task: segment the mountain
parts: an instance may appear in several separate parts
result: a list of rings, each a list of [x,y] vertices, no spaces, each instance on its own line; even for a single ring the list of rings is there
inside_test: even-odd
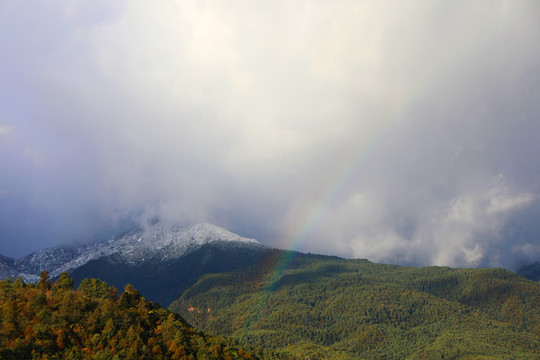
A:
[[[281,358],[339,359],[464,358],[505,358],[538,359],[540,354],[540,284],[503,269],[456,269],[445,267],[415,268],[371,263],[367,260],[352,260],[268,248],[252,239],[246,239],[210,224],[201,224],[191,227],[155,223],[135,228],[108,241],[75,248],[60,247],[40,250],[18,260],[0,256],[0,275],[30,279],[39,285],[28,285],[28,289],[38,289],[47,285],[39,271],[46,270],[62,284],[68,281],[79,285],[79,291],[68,296],[74,301],[82,290],[100,293],[108,284],[90,278],[104,280],[119,289],[131,283],[147,299],[169,307],[199,329],[216,336],[233,336],[245,348],[255,346]],[[52,284],[51,294],[45,288],[45,297],[33,290],[16,301],[7,297],[0,308],[0,314],[14,315],[9,306],[21,304],[14,312],[47,304],[56,294]],[[43,316],[57,308],[54,301],[32,321],[48,326],[51,319]],[[0,296],[6,296],[8,288],[13,287],[24,293],[22,281],[5,280]],[[133,331],[141,329],[134,324],[133,329],[121,334],[134,339]],[[140,309],[142,315],[157,311],[144,305]],[[63,319],[78,318],[63,308]],[[38,344],[58,341],[58,333]],[[99,317],[98,305],[89,316]],[[6,325],[7,336],[13,335],[10,325]],[[36,336],[50,331],[40,327]],[[66,270],[73,277],[66,280]],[[99,320],[100,327],[109,320]],[[19,343],[5,340],[10,346]],[[115,318],[122,322],[123,314]],[[83,297],[83,305],[90,301]],[[106,311],[112,312],[110,303]]]
[[[232,336],[242,344],[249,344],[311,359],[412,359],[501,358],[538,359],[540,355],[540,284],[529,280],[503,269],[459,269],[444,267],[415,268],[371,263],[366,260],[350,260],[275,250],[263,263],[241,271],[204,275],[177,300],[171,304],[171,309],[181,315],[192,325],[214,335]]]
[[[114,259],[114,263],[136,266],[149,262],[166,262],[180,258],[198,249],[204,245],[216,242],[220,242],[257,247],[262,245],[255,240],[241,237],[217,226],[205,223],[189,227],[178,225],[167,225],[160,223],[153,223],[143,227],[138,227],[117,236],[108,241],[89,244],[77,248],[59,247],[39,250],[25,257],[14,259],[0,255],[0,278],[21,276],[27,282],[38,282],[41,270],[47,270],[52,278],[58,277],[63,271],[72,272],[84,266],[93,261],[98,261],[105,258]]]
[[[0,359],[216,359],[274,359],[273,354],[238,346],[234,340],[210,336],[191,327],[179,316],[148,301],[132,286],[126,286],[125,291],[119,296],[116,290],[106,283],[95,279],[83,281],[77,290],[73,290],[73,280],[64,274],[53,284],[45,277],[41,278],[39,283],[35,285],[9,279],[0,282]]]
[[[131,284],[150,300],[166,306],[182,295],[185,290],[194,284],[203,274],[226,272],[253,266],[262,261],[270,250],[260,244],[248,242],[214,241],[205,244],[177,258],[163,259],[159,257],[147,259],[141,262],[133,263],[125,262],[122,257],[115,255],[107,256],[92,260],[86,264],[72,271],[71,275],[77,284],[85,278],[98,278],[108,282],[118,288],[122,288],[127,284]]]
[[[530,264],[523,267],[517,271],[518,274],[528,279],[535,281],[540,281],[540,262],[536,262],[531,264]]]

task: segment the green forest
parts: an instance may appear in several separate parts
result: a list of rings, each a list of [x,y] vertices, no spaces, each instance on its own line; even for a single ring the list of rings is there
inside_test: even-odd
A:
[[[427,267],[419,268],[377,264],[364,260],[353,260],[270,249],[257,265],[224,273],[209,273],[203,276],[166,309],[147,299],[131,285],[126,285],[121,293],[116,288],[101,280],[84,278],[75,289],[76,281],[65,272],[53,282],[45,270],[37,284],[28,284],[19,278],[0,281],[0,359],[310,359],[540,359],[540,284],[503,269],[461,269],[445,267]]]
[[[8,279],[0,282],[0,359],[114,359],[249,359],[272,358],[272,353],[258,354],[244,349],[231,340],[207,335],[191,327],[178,315],[146,300],[136,289],[127,284],[121,296],[116,289],[102,281],[94,279],[84,279],[75,291],[73,288],[74,282],[66,272],[54,283],[49,280],[47,272],[43,272],[39,284],[26,284],[19,278],[15,281]]]
[[[459,269],[444,267],[430,267],[418,268],[376,264],[363,260],[351,260],[294,253],[285,256],[277,250],[262,266],[253,267],[249,270],[204,276],[171,305],[171,309],[179,313],[191,324],[210,333],[235,337],[241,344],[277,350],[281,353],[317,359],[538,359],[540,355],[540,285],[504,269]],[[286,264],[280,264],[284,258],[293,258]]]

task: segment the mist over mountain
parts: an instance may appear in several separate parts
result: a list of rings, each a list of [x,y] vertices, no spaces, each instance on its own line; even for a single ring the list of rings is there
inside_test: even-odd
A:
[[[161,358],[398,359],[489,358],[538,359],[540,346],[540,140],[540,0],[408,1],[230,0],[225,2],[163,0],[159,2],[80,0],[36,2],[0,1],[0,321],[0,358],[49,357]],[[190,328],[180,317],[212,334],[235,337],[224,342]]]
[[[64,271],[72,272],[90,263],[97,261],[109,261],[115,264],[127,267],[132,270],[136,266],[150,262],[154,267],[158,268],[163,264],[183,257],[207,244],[217,243],[222,244],[240,244],[244,246],[257,248],[263,246],[254,239],[248,239],[232,233],[222,228],[206,223],[191,226],[181,225],[168,225],[153,221],[118,235],[107,241],[87,244],[76,248],[65,248],[61,247],[41,249],[24,257],[13,259],[4,256],[0,257],[0,277],[5,278],[9,276],[16,277],[21,276],[25,281],[36,282],[40,279],[40,271],[48,271],[52,278],[58,277]],[[90,273],[88,277],[95,277],[98,275]],[[102,272],[106,273],[110,270],[102,268]],[[155,269],[148,272],[154,276]],[[126,283],[117,286],[121,289]]]
[[[89,243],[76,247],[58,247],[41,249],[20,258],[11,258],[0,254],[0,278],[16,278],[20,276],[27,282],[39,282],[41,271],[47,270],[54,279],[67,270],[78,283],[87,277],[101,279],[121,289],[130,282],[146,294],[151,294],[150,299],[166,305],[177,298],[204,273],[227,272],[261,263],[276,250],[266,246],[253,239],[245,238],[214,225],[207,223],[193,225],[162,223],[156,218],[130,230],[117,235],[106,241]],[[521,265],[512,270],[529,279],[538,280],[538,263],[524,261]]]
[[[472,267],[501,266],[511,269],[540,260],[540,164],[539,160],[540,108],[540,4],[536,1],[481,0],[472,2],[423,1],[334,2],[240,1],[221,3],[163,1],[152,3],[87,1],[38,3],[29,8],[21,2],[1,2],[0,16],[0,252],[15,259],[40,249],[106,239],[158,215],[162,222],[213,223],[273,247],[399,264]]]
[[[230,345],[223,348],[214,345],[212,358],[221,359],[224,352],[238,349],[238,355],[246,354],[241,348],[252,349],[263,358],[302,359],[308,356],[313,359],[402,358],[451,358],[482,356],[534,359],[538,358],[538,302],[540,298],[540,284],[503,269],[462,269],[446,267],[408,267],[373,263],[365,259],[350,259],[269,248],[252,239],[241,237],[217,226],[206,223],[190,226],[165,224],[154,221],[132,229],[107,241],[74,248],[47,248],[17,259],[0,256],[0,276],[9,278],[0,282],[0,300],[4,313],[0,336],[0,353],[10,358],[25,358],[34,351],[51,355],[63,352],[90,354],[105,351],[112,355],[123,354],[127,351],[155,355],[199,348],[227,336]],[[538,264],[522,269],[522,275],[532,278],[538,274]],[[186,345],[172,346],[172,333]],[[208,334],[193,331],[182,318]],[[165,331],[161,325],[174,319],[178,320]],[[169,308],[181,316],[171,314],[157,304]],[[33,285],[12,277],[21,276]],[[120,298],[115,287],[124,291]],[[49,273],[57,282],[48,281]],[[165,345],[155,346],[162,338]],[[189,343],[200,335],[202,339]]]
[[[0,278],[4,279],[10,277],[14,279],[20,276],[26,282],[37,283],[40,279],[42,271],[48,271],[51,278],[55,279],[63,272],[69,272],[77,285],[86,278],[96,278],[105,281],[119,289],[123,288],[128,284],[135,286],[145,297],[166,307],[180,297],[204,275],[215,273],[228,273],[252,267],[265,267],[270,260],[280,256],[309,256],[299,252],[275,249],[265,246],[253,239],[244,238],[212,224],[204,223],[191,226],[176,224],[166,224],[153,220],[114,237],[107,241],[87,244],[79,247],[60,247],[41,249],[26,256],[15,259],[0,255]],[[519,274],[534,281],[538,281],[538,263],[517,269]],[[319,254],[319,258],[330,259],[336,258]]]

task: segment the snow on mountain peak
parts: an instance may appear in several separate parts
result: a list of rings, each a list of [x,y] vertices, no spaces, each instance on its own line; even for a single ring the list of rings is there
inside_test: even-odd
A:
[[[261,245],[257,240],[242,237],[217,226],[207,223],[198,224],[190,227],[176,224],[170,225],[157,222],[143,227],[134,228],[107,241],[85,245],[75,249],[70,249],[59,247],[39,250],[27,256],[14,261],[14,269],[8,276],[18,272],[26,280],[34,280],[39,279],[39,273],[43,270],[49,270],[52,277],[58,276],[61,272],[73,270],[93,260],[113,255],[120,261],[135,264],[151,259],[161,261],[175,259],[199,248],[204,244],[218,241],[237,242],[248,244]]]

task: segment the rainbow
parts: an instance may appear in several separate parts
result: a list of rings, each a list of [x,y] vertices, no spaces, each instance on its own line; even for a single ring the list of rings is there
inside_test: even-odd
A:
[[[319,196],[317,201],[306,208],[302,213],[304,214],[303,218],[288,229],[286,239],[284,255],[278,260],[273,270],[266,279],[266,283],[263,287],[265,293],[271,292],[278,281],[289,268],[297,256],[299,251],[302,251],[307,240],[321,220],[328,209],[343,194],[346,187],[365,162],[381,143],[398,127],[399,121],[390,122],[378,131],[377,135],[372,137],[371,141],[367,142],[360,154],[355,157],[351,161],[344,163],[338,171],[334,172],[327,182],[323,196]]]
[[[291,226],[288,231],[286,249],[283,254],[275,263],[272,270],[264,279],[261,279],[261,290],[258,295],[252,300],[251,309],[252,307],[251,316],[246,319],[245,326],[249,327],[253,326],[255,327],[259,326],[262,320],[262,315],[268,299],[277,288],[280,280],[283,276],[290,268],[305,243],[330,206],[343,194],[347,185],[377,147],[388,137],[399,122],[394,122],[387,125],[378,132],[364,147],[360,154],[353,158],[353,161],[346,162],[327,182],[326,191],[323,196],[320,196],[318,201],[305,209],[302,221],[298,221],[295,226]]]
[[[331,174],[321,195],[315,203],[306,205],[304,209],[297,212],[303,215],[290,226],[286,232],[285,241],[281,247],[295,251],[302,251],[306,241],[327,210],[344,191],[345,187],[349,184],[351,179],[360,169],[373,152],[393,133],[401,128],[403,118],[407,117],[418,104],[425,100],[426,96],[437,91],[439,87],[447,83],[453,72],[441,71],[426,77],[424,82],[411,89],[411,94],[402,105],[400,111],[390,115],[384,120],[385,124],[379,128],[371,140],[366,142],[362,149],[348,161],[344,162],[339,169]],[[463,61],[462,54],[474,53],[473,44],[459,43],[459,49],[446,59],[446,64],[458,64]],[[285,259],[283,264],[275,270],[285,269],[290,261]]]
[[[376,133],[365,144],[359,152],[348,161],[344,161],[339,168],[330,175],[323,189],[326,189],[315,203],[306,205],[304,209],[297,212],[303,215],[289,226],[286,232],[285,239],[281,247],[286,249],[275,264],[272,271],[268,274],[261,285],[263,291],[254,299],[252,317],[247,322],[256,326],[260,321],[259,315],[266,305],[267,300],[273,291],[277,289],[279,281],[291,266],[300,252],[304,250],[304,245],[329,208],[344,194],[347,186],[374,152],[394,133],[400,130],[403,116],[412,110],[419,99],[424,98],[423,94],[431,92],[432,88],[444,80],[442,76],[437,79],[432,79],[418,96],[411,99],[402,111],[385,120],[385,125],[380,127]]]
[[[330,175],[321,193],[315,202],[305,205],[303,209],[296,212],[301,216],[294,220],[287,230],[281,247],[287,249],[282,256],[276,263],[273,270],[267,277],[263,286],[264,291],[258,300],[256,306],[263,306],[267,298],[283,275],[291,266],[300,251],[304,250],[304,246],[311,235],[323,218],[328,210],[345,192],[347,186],[378,147],[393,133],[400,128],[402,118],[407,117],[416,106],[424,101],[429,95],[437,92],[441,86],[445,86],[455,72],[451,70],[464,63],[467,59],[478,51],[477,45],[478,41],[467,40],[467,34],[463,33],[458,37],[454,43],[455,50],[448,53],[438,71],[429,72],[417,83],[411,86],[410,90],[400,107],[400,112],[383,119],[385,125],[381,126],[369,142],[368,140],[360,151],[348,161],[344,162],[339,168]],[[495,30],[485,35],[495,39],[498,31]]]
[[[318,201],[310,205],[303,213],[303,219],[289,228],[287,238],[287,249],[300,251],[304,249],[304,244],[327,211],[345,191],[345,189],[353,177],[358,173],[362,166],[371,155],[398,126],[399,122],[394,121],[389,123],[381,129],[379,129],[378,133],[364,146],[362,151],[350,161],[342,165],[340,169],[332,174],[328,181],[322,196],[318,196]]]

